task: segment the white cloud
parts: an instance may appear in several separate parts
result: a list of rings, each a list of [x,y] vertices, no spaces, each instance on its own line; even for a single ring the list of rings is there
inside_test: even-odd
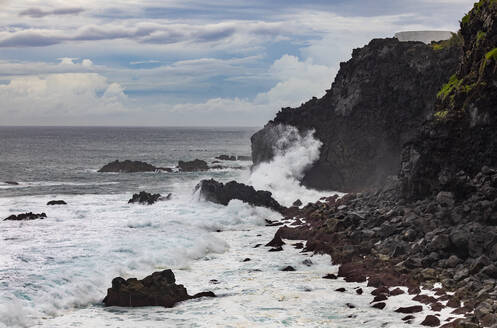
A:
[[[111,113],[125,113],[127,110],[125,106],[126,98],[120,85],[116,83],[109,83],[104,76],[94,73],[65,73],[61,74],[51,74],[44,77],[35,76],[17,77],[11,80],[8,84],[0,85],[0,97],[2,101],[0,108],[3,124],[18,124],[28,117],[32,120],[37,118],[41,121],[48,119],[71,122],[71,119],[84,117],[88,115],[105,115]]]

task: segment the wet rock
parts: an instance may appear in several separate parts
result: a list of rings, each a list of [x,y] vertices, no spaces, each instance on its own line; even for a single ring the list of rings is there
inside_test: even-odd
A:
[[[381,295],[376,295],[371,303],[379,302],[387,300],[389,298],[384,294],[379,294]]]
[[[213,291],[210,291],[206,292],[202,292],[195,294],[192,297],[191,295],[191,299],[196,299],[206,297],[212,297],[210,298],[216,297],[215,293],[211,292]]]
[[[376,303],[371,306],[374,308],[379,309],[381,310],[385,308],[386,307],[386,303],[382,302],[378,302],[380,303]]]
[[[299,207],[302,206],[302,201],[301,203],[300,199],[298,199],[291,205]]]
[[[54,200],[47,202],[48,207],[49,206],[56,205],[67,205],[67,203],[63,200]]]
[[[263,245],[261,244],[257,244],[252,248],[257,248]]]
[[[415,319],[415,316],[411,315],[408,315],[402,318],[403,321],[407,321]]]
[[[159,272],[155,272],[151,275],[141,280],[135,278],[131,278],[126,280],[120,277],[112,279],[112,287],[108,289],[107,294],[103,301],[106,306],[138,307],[149,306],[154,306],[173,307],[176,303],[190,299],[208,296],[209,297],[215,297],[214,293],[210,292],[200,293],[193,296],[189,296],[186,289],[183,285],[177,285],[174,274],[171,270],[166,270]]]
[[[395,296],[400,295],[405,293],[402,289],[398,288],[395,289],[391,291],[390,290],[390,295],[393,296]]]
[[[335,289],[335,291],[339,292],[343,292],[342,293],[346,291],[346,289],[342,287],[342,288]]]
[[[293,244],[293,246],[297,249],[302,249],[304,248],[304,244],[300,242],[298,243]]]
[[[363,293],[363,292],[362,288],[358,288],[357,290],[356,288],[356,292],[358,295],[362,295]]]
[[[423,307],[419,305],[415,305],[417,306],[404,307],[400,307],[394,311],[398,313],[403,313],[407,314],[414,313],[422,312],[423,311]]]
[[[293,266],[288,266],[284,268],[280,271],[290,272],[288,271],[296,271],[295,268],[291,267]]]
[[[178,167],[180,171],[184,172],[188,172],[205,171],[209,169],[207,162],[203,161],[204,160],[194,159],[196,160],[188,161],[179,161],[178,163]]]
[[[268,251],[271,252],[278,252],[283,251],[283,248],[280,246],[272,248]]]
[[[37,214],[30,212],[29,213],[25,213],[17,215],[12,215],[4,219],[4,221],[20,221],[27,220],[25,221],[31,220],[44,219],[48,216],[44,213]]]
[[[285,245],[285,243],[281,238],[279,233],[277,231],[273,238],[268,244],[267,242],[266,246],[271,247],[277,247]]]
[[[205,200],[224,205],[228,205],[231,200],[236,199],[240,200],[254,206],[260,206],[269,208],[279,212],[283,212],[285,208],[272,198],[272,194],[267,191],[256,190],[251,186],[232,181],[225,184],[218,182],[213,179],[208,180],[203,180],[196,186],[195,190],[200,189],[200,194]]]
[[[19,183],[15,181],[6,181],[3,183],[10,185],[19,185]]]
[[[248,262],[252,260],[250,258],[246,258],[242,261],[244,262]]]
[[[309,267],[313,265],[313,263],[310,259],[306,259],[301,263]]]
[[[236,156],[224,155],[225,154],[215,157],[215,159],[227,161],[233,161],[237,160]]]
[[[331,274],[325,274],[327,275],[323,276],[323,279],[326,279],[335,280],[339,278],[334,274],[330,273]]]
[[[133,194],[132,198],[128,201],[129,204],[133,203],[146,204],[151,205],[161,199],[161,195],[157,193],[158,194],[153,194],[143,191],[139,192],[141,193]],[[170,194],[167,196],[170,197]]]
[[[356,308],[356,306],[350,303],[346,303],[346,306],[351,309]]]
[[[433,315],[427,315],[421,324],[421,325],[431,327],[437,327],[441,325],[439,318]]]
[[[117,160],[107,164],[101,168],[98,172],[106,173],[107,172],[126,173],[149,172],[155,172],[157,168],[154,166],[145,162],[128,160],[122,161]]]

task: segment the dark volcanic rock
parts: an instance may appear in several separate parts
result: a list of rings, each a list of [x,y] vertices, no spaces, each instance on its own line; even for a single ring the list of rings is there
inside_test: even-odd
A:
[[[422,321],[421,325],[431,327],[436,327],[440,326],[440,319],[433,315],[427,315],[423,322]]]
[[[382,302],[378,303],[376,303],[372,305],[373,308],[380,309],[384,309],[386,307],[386,303]]]
[[[199,293],[193,296],[189,296],[186,289],[183,285],[176,285],[174,273],[170,269],[159,272],[155,272],[142,280],[138,280],[134,277],[126,280],[120,277],[112,279],[112,287],[107,290],[107,295],[102,302],[107,306],[138,307],[147,306],[155,306],[172,307],[179,302],[194,298],[205,297],[215,297],[214,293],[210,292]]]
[[[47,202],[47,205],[67,205],[67,203],[63,200],[54,200]]]
[[[292,267],[292,266],[288,266],[284,268],[280,271],[296,271],[295,268]]]
[[[267,191],[257,191],[251,186],[250,186],[232,181],[225,184],[218,182],[213,179],[208,180],[203,180],[196,186],[196,190],[200,189],[200,194],[205,200],[224,205],[227,205],[232,199],[237,199],[252,205],[266,207],[274,210],[278,212],[282,212],[286,209],[272,198],[272,194]]]
[[[127,202],[129,203],[133,203],[146,204],[150,205],[155,203],[156,202],[161,199],[161,195],[159,194],[153,194],[143,191],[141,191],[141,192],[137,194],[133,194],[132,198]]]
[[[330,273],[331,274],[328,274],[324,276],[323,275],[323,279],[326,279],[335,280],[339,278],[334,274]]]
[[[120,172],[125,173],[148,172],[154,172],[158,169],[156,167],[150,164],[144,162],[138,161],[132,161],[128,160],[122,161],[117,160],[107,164],[101,168],[98,172]]]
[[[19,185],[19,183],[14,181],[6,181],[3,183],[10,185]]]
[[[293,126],[303,133],[310,130],[315,130],[315,137],[323,142],[319,159],[306,173],[302,181],[304,185],[315,189],[349,191],[363,190],[380,182],[388,176],[398,174],[402,145],[412,137],[425,118],[433,109],[437,91],[456,70],[461,51],[460,47],[449,47],[437,50],[420,42],[400,42],[396,39],[375,39],[363,48],[354,50],[350,61],[340,64],[340,69],[331,88],[322,99],[314,98],[298,108],[284,108],[263,129],[252,136],[252,154],[255,165],[273,158],[274,146],[285,132],[285,126]]]
[[[401,307],[395,310],[395,312],[399,313],[403,313],[407,314],[420,312],[423,311],[423,310],[422,306],[418,305],[414,306],[406,307]]]
[[[12,221],[29,220],[44,219],[47,217],[45,213],[36,214],[31,212],[27,213],[25,213],[17,215],[12,215],[3,220],[6,221]]]
[[[192,161],[179,161],[178,164],[179,171],[186,172],[205,171],[209,169],[207,162],[206,162],[202,160],[196,159]]]
[[[217,157],[214,157],[219,160],[229,161],[233,161],[237,160],[236,156],[225,155],[221,155]]]
[[[462,21],[460,33],[464,40],[464,55],[456,72],[438,92],[436,105],[431,117],[423,126],[416,137],[403,149],[402,156],[401,175],[404,197],[418,199],[444,191],[454,192],[456,198],[464,198],[474,190],[467,184],[467,175],[473,176],[485,166],[497,166],[497,81],[497,8],[495,1],[481,0]],[[483,175],[491,172],[487,171]]]

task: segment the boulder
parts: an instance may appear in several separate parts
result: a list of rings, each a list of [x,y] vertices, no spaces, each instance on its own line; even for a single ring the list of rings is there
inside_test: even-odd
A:
[[[209,168],[206,162],[202,160],[196,159],[192,161],[179,161],[178,163],[178,167],[180,171],[185,172],[207,171]]]
[[[132,198],[127,202],[129,203],[133,203],[146,204],[150,205],[153,204],[159,200],[161,200],[161,195],[157,193],[158,194],[153,194],[143,191],[141,191],[141,192],[137,194],[133,194]],[[166,197],[170,197],[171,194],[170,194]]]
[[[233,161],[237,160],[236,156],[224,155],[225,154],[215,157],[215,159],[227,161]]]
[[[224,205],[228,205],[231,200],[236,199],[240,200],[254,206],[259,206],[266,207],[281,213],[285,210],[285,207],[281,206],[272,196],[271,192],[258,190],[257,191],[251,186],[232,181],[225,184],[218,182],[213,179],[208,180],[203,180],[196,186],[195,190],[200,190],[200,194],[205,200]]]
[[[131,278],[126,280],[120,277],[112,279],[112,287],[107,290],[107,295],[102,302],[107,306],[135,307],[154,306],[173,307],[176,303],[190,299],[202,297],[215,297],[215,294],[211,292],[200,293],[193,296],[188,295],[186,288],[182,285],[176,284],[174,273],[170,269],[159,272],[155,272],[142,280]]]
[[[44,219],[47,217],[45,213],[35,214],[36,213],[28,212],[30,213],[25,213],[17,215],[12,215],[3,220],[6,221],[14,221],[29,220]]]
[[[48,207],[49,206],[54,205],[67,205],[67,203],[63,200],[54,200],[47,202]]]
[[[416,306],[405,307],[401,307],[395,310],[395,312],[400,313],[408,314],[415,313],[423,311],[423,307],[420,305],[414,305]]]
[[[427,315],[421,324],[421,325],[431,327],[436,327],[440,326],[440,319],[437,317],[433,315]]]
[[[108,172],[128,173],[145,172],[154,172],[158,169],[154,166],[145,162],[128,160],[122,161],[116,160],[116,161],[109,163],[104,166],[98,171],[103,173]]]

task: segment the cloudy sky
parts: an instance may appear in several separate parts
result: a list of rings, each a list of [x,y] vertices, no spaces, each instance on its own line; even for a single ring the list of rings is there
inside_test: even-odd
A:
[[[435,29],[457,31],[459,19],[472,7],[473,0],[186,0],[123,0],[119,1],[73,0],[0,0],[0,125],[118,125],[149,126],[261,126],[282,107],[298,105],[313,96],[321,97],[330,86],[340,62],[349,59],[352,49],[364,45],[372,38],[393,36],[397,31]]]

